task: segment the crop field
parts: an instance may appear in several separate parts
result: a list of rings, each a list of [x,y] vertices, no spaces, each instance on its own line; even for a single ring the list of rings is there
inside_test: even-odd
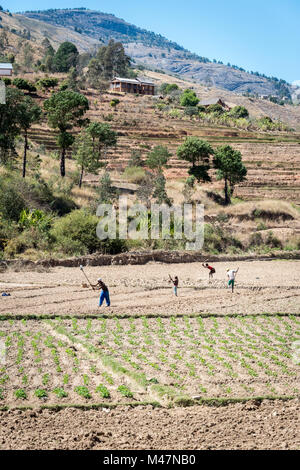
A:
[[[102,275],[110,289],[111,306],[98,308],[99,291],[82,288],[82,272],[76,267],[57,267],[46,270],[6,270],[1,273],[0,288],[11,296],[0,297],[0,449],[259,449],[300,448],[299,423],[300,370],[299,362],[300,319],[299,304],[299,260],[275,260],[271,261],[240,261],[234,294],[227,287],[223,277],[229,262],[215,262],[216,272],[212,283],[208,283],[208,275],[199,263],[130,265],[86,266],[86,272],[91,281]],[[168,272],[179,275],[178,298],[174,297],[172,287],[168,282]]]
[[[292,359],[293,345],[300,336],[300,318],[294,315],[284,316],[246,316],[228,317],[174,316],[170,318],[157,317],[80,319],[30,320],[3,320],[0,324],[0,336],[5,355],[5,363],[1,367],[0,382],[1,405],[29,405],[98,404],[151,403],[163,405],[176,404],[192,404],[198,400],[247,399],[257,397],[296,397],[299,393],[299,365]]]

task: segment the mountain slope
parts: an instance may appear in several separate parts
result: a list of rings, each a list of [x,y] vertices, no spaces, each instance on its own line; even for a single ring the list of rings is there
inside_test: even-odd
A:
[[[23,16],[41,21],[45,23],[62,27],[79,32],[98,41],[100,40],[99,45],[106,42],[112,38],[122,42],[125,46],[126,51],[137,63],[141,63],[173,73],[179,74],[183,77],[238,93],[246,92],[270,95],[289,95],[291,88],[282,83],[249,73],[237,67],[231,67],[218,63],[211,62],[206,58],[193,54],[177,44],[168,40],[162,36],[137,27],[110,14],[80,8],[78,9],[68,9],[24,12]]]

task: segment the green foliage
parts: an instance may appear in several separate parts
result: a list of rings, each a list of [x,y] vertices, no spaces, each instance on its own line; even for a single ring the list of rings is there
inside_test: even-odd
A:
[[[111,129],[111,126],[107,123],[91,122],[86,128],[92,139],[93,143],[93,150],[95,154],[97,154],[99,159],[104,158],[106,155],[107,148],[117,145],[117,133]]]
[[[48,392],[46,390],[42,389],[36,389],[34,393],[36,397],[37,397],[41,399],[43,398],[47,398],[48,396]]]
[[[163,167],[165,167],[171,155],[166,147],[162,145],[158,145],[153,148],[153,149],[148,155],[146,162],[146,164],[149,168],[157,171],[158,172],[162,172]]]
[[[27,229],[31,227],[36,227],[42,232],[46,232],[50,229],[53,218],[53,216],[46,214],[44,211],[37,209],[30,211],[27,209],[23,209],[20,214],[19,221],[19,226],[23,229]]]
[[[174,91],[179,89],[178,85],[176,84],[163,83],[160,87],[159,91],[164,95],[167,95]]]
[[[62,388],[60,387],[53,389],[53,393],[55,393],[58,397],[59,398],[64,398],[68,396],[67,392],[64,392],[66,391]]]
[[[195,191],[195,184],[196,180],[195,176],[191,175],[186,179],[182,193],[184,197],[184,201],[187,203],[191,203],[192,199],[192,196]]]
[[[186,106],[190,107],[197,106],[197,105],[199,102],[199,98],[197,97],[195,92],[189,89],[186,89],[181,96],[180,101],[181,106]]]
[[[194,136],[191,136],[186,138],[183,144],[177,148],[177,156],[181,159],[185,160],[193,164],[189,170],[189,174],[195,176],[198,182],[203,181],[210,181],[211,179],[208,173],[210,166],[209,164],[210,156],[214,154],[213,150],[209,143]]]
[[[19,220],[20,214],[26,207],[25,199],[19,191],[15,184],[14,180],[6,178],[2,176],[0,179],[0,213],[2,217],[8,220],[17,222]]]
[[[17,399],[25,399],[27,398],[27,394],[24,389],[18,389],[15,391],[15,395]]]
[[[44,77],[40,79],[36,82],[36,84],[37,88],[46,90],[50,88],[55,88],[58,84],[58,79],[55,77]]]
[[[56,248],[64,253],[73,255],[74,254],[82,255],[81,254],[93,253],[101,248],[101,243],[96,234],[96,227],[99,221],[97,217],[81,209],[72,211],[71,213],[54,221],[53,226],[50,233],[54,240],[54,244]]]
[[[242,181],[246,179],[247,170],[242,161],[242,156],[240,152],[235,150],[229,145],[224,145],[217,148],[214,157],[214,166],[218,171],[217,175],[219,179],[224,179],[225,184],[224,188],[225,194],[225,204],[229,204],[233,193],[235,184]]]
[[[12,84],[18,88],[18,89],[27,91],[31,92],[35,92],[36,90],[36,86],[31,82],[22,78],[16,78],[12,80]]]
[[[234,106],[236,107],[232,108],[228,114],[233,117],[238,119],[241,118],[247,118],[249,117],[249,113],[247,109],[245,107],[241,106]]]
[[[99,48],[95,58],[94,58],[89,62],[87,76],[90,83],[94,86],[98,86],[101,80],[111,80],[115,74],[115,76],[127,77],[129,73],[130,59],[125,53],[122,43],[110,40],[108,45]]]
[[[120,393],[124,396],[128,398],[133,398],[133,394],[129,389],[128,387],[124,385],[120,385],[117,389],[118,392]]]
[[[110,398],[110,393],[106,386],[105,386],[101,384],[100,384],[96,387],[96,391],[104,398]]]
[[[15,154],[15,138],[21,133],[20,124],[20,106],[24,98],[24,95],[22,91],[11,87],[6,87],[6,104],[0,104],[0,121],[1,125],[0,138],[0,161],[1,165],[10,163]]]
[[[44,108],[47,114],[48,122],[51,128],[59,128],[59,134],[57,140],[58,145],[61,149],[61,159],[60,166],[61,176],[65,177],[65,150],[72,145],[75,138],[69,133],[67,131],[71,130],[73,126],[81,126],[84,124],[83,117],[85,113],[89,108],[88,102],[87,98],[79,93],[69,90],[65,90],[53,94],[49,99],[44,102]]]
[[[87,387],[85,386],[78,386],[74,388],[77,394],[87,399],[90,399],[91,397],[91,395]]]
[[[99,160],[99,153],[96,151],[92,136],[86,128],[76,137],[73,147],[74,151],[73,156],[77,163],[80,170],[79,188],[82,184],[83,176],[84,172],[88,172],[93,174],[97,174],[98,170],[106,164]]]
[[[58,49],[53,58],[53,66],[55,71],[65,73],[69,71],[71,67],[76,67],[79,53],[75,45],[67,41],[60,44]]]
[[[116,200],[117,196],[118,198],[119,193],[116,188],[113,187],[109,172],[105,172],[101,178],[99,184],[99,188],[97,189],[98,195],[98,203],[111,203]]]
[[[171,207],[172,204],[172,200],[168,195],[165,188],[166,182],[164,175],[160,172],[155,179],[153,196],[158,204],[162,204],[164,203]]]
[[[225,113],[225,109],[218,103],[214,104],[212,104],[207,107],[206,110],[207,113],[213,113],[219,115]]]

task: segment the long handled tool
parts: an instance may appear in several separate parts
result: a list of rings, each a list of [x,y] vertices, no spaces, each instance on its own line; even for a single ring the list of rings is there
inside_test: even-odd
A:
[[[88,282],[92,288],[94,290],[95,290],[93,286],[89,280],[83,269],[83,267],[84,266],[80,265],[80,269],[84,275]]]

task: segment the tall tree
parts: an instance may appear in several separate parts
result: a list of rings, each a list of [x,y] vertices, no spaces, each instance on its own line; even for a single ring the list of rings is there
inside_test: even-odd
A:
[[[21,133],[20,122],[19,120],[20,116],[20,107],[21,103],[24,98],[24,93],[20,90],[8,86],[6,89],[6,104],[0,104],[0,164],[7,164],[12,156],[15,154],[15,138]]]
[[[65,90],[53,94],[49,99],[44,102],[44,108],[47,114],[49,126],[60,131],[59,132],[57,143],[61,150],[60,171],[63,178],[65,175],[65,159],[66,149],[72,145],[74,141],[74,137],[68,132],[75,126],[81,127],[85,122],[83,118],[84,114],[89,108],[88,102],[87,98],[79,93],[69,90]]]
[[[229,145],[224,145],[217,148],[215,153],[213,162],[215,167],[217,170],[217,175],[218,179],[224,179],[225,204],[230,204],[235,184],[236,184],[246,179],[247,170],[242,161],[242,156],[240,152],[235,150]]]
[[[61,44],[58,49],[54,56],[53,61],[53,65],[56,71],[65,73],[69,71],[71,67],[76,67],[79,53],[76,47],[73,43],[66,41]]]
[[[117,142],[117,133],[111,129],[110,125],[107,123],[91,122],[87,127],[88,132],[92,138],[93,147],[93,151],[97,156],[98,160],[102,159],[108,147],[116,146]]]
[[[162,173],[163,167],[165,167],[171,155],[166,147],[162,145],[158,145],[153,148],[153,149],[149,154],[146,161],[146,164],[150,169],[155,170],[159,173]]]
[[[22,175],[24,179],[26,175],[27,149],[28,151],[28,131],[31,126],[35,123],[39,121],[41,116],[41,109],[34,101],[30,96],[26,96],[20,104],[19,109],[19,123],[24,135],[24,143],[23,162],[23,166]]]
[[[97,174],[98,169],[105,166],[105,162],[100,162],[99,160],[98,153],[94,151],[93,141],[90,133],[85,129],[76,137],[73,148],[75,149],[73,155],[80,169],[79,188],[81,188],[83,179],[84,172],[88,172],[90,173]]]
[[[214,154],[214,151],[210,144],[206,141],[194,136],[191,136],[186,138],[183,144],[177,148],[177,156],[181,159],[185,160],[191,163],[192,165],[189,170],[188,173],[196,178],[198,182],[202,181],[205,182],[212,181],[208,173],[210,166],[210,156]]]
[[[114,75],[117,75],[125,77],[127,76],[130,63],[130,59],[125,53],[122,43],[110,40],[108,45],[99,48],[96,57],[90,61],[88,69],[88,78],[91,84],[97,85],[98,82],[102,80],[108,80],[112,79]]]

